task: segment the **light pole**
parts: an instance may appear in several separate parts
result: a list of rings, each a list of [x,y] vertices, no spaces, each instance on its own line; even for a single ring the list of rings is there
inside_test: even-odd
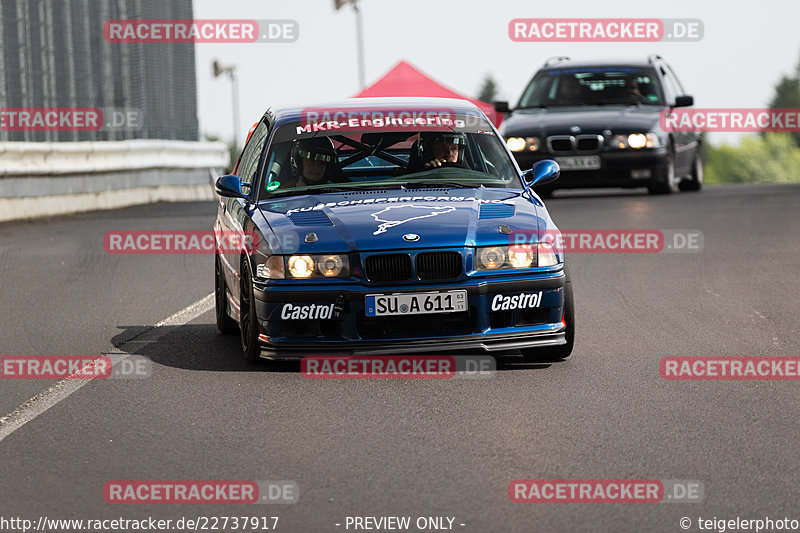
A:
[[[358,0],[334,0],[334,4],[337,11],[347,4],[352,4],[356,17],[357,50],[358,58],[358,70],[359,90],[363,89],[365,85],[364,60],[363,29],[361,13],[358,6]]]
[[[238,83],[236,75],[236,65],[221,65],[218,60],[214,60],[212,65],[214,78],[216,78],[223,74],[227,74],[231,80],[232,86],[233,126],[233,147],[234,157],[238,157],[239,151],[237,139],[240,131],[239,120],[239,110],[238,87]]]

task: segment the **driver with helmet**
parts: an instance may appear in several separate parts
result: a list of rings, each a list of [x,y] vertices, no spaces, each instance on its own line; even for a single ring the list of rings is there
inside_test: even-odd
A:
[[[290,160],[292,173],[297,179],[295,186],[301,187],[326,183],[332,177],[337,159],[337,153],[330,138],[322,136],[322,137],[309,138],[294,141],[291,150]]]
[[[422,134],[419,144],[421,159],[424,163],[424,168],[429,169],[441,167],[444,165],[448,166],[467,167],[464,158],[464,152],[466,145],[466,137],[463,133],[441,132]]]

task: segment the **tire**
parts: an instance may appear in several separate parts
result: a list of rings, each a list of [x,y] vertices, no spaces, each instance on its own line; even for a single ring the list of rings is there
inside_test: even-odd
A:
[[[693,192],[700,191],[702,187],[703,175],[703,164],[699,151],[696,153],[691,175],[690,174],[690,179],[682,180],[679,184],[679,189],[684,192]]]
[[[564,359],[570,356],[573,350],[574,342],[575,324],[573,291],[571,281],[568,270],[567,269],[564,291],[564,317],[567,327],[565,336],[567,343],[562,345],[537,348],[521,349],[524,363],[531,363],[553,361]]]
[[[241,345],[244,359],[249,364],[254,364],[260,360],[260,349],[258,337],[260,331],[256,314],[252,280],[252,275],[250,272],[249,260],[245,259],[242,264],[240,286],[240,318],[239,325]]]
[[[220,264],[220,260],[218,256],[215,260],[215,299],[216,321],[217,327],[221,334],[229,335],[236,333],[238,327],[236,322],[228,315],[227,310],[226,286],[224,276]]]
[[[673,149],[670,147],[667,157],[667,167],[665,171],[664,181],[652,184],[648,186],[648,191],[650,194],[659,195],[670,194],[675,192],[675,158]]]

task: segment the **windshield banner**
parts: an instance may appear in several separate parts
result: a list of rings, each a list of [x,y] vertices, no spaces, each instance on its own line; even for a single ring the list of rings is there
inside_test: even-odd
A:
[[[296,135],[336,132],[367,131],[394,132],[435,131],[458,131],[462,132],[473,131],[478,128],[492,131],[486,120],[478,116],[456,114],[453,109],[428,107],[416,109],[412,108],[392,109],[366,108],[330,108],[318,107],[302,109],[300,124],[296,126]]]

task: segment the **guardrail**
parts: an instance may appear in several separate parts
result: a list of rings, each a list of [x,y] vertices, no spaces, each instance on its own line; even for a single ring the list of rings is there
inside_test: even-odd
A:
[[[222,142],[196,142],[161,140],[127,140],[106,142],[0,142],[0,221],[65,214],[98,209],[109,209],[157,201],[176,201],[214,199],[212,181],[229,163],[228,147]]]
[[[220,142],[200,142],[153,140],[127,140],[108,142],[0,142],[0,176],[23,175],[46,175],[156,168],[220,168],[228,165],[228,153],[226,145]]]

